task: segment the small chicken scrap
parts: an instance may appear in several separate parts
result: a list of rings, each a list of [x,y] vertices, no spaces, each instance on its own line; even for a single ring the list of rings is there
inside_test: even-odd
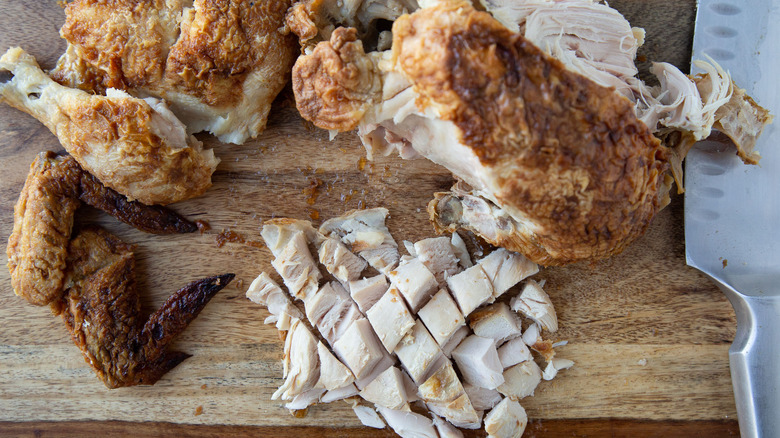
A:
[[[155,383],[161,376],[188,357],[185,353],[168,351],[169,344],[198,314],[214,295],[232,280],[234,274],[226,274],[193,282],[172,295],[147,321],[140,320],[140,302],[136,289],[133,247],[99,227],[86,227],[71,239],[75,213],[82,201],[98,208],[143,231],[161,234],[194,232],[198,228],[186,219],[166,208],[129,201],[109,188],[103,186],[91,175],[83,170],[73,157],[44,152],[38,155],[34,161],[14,210],[14,225],[7,247],[8,265],[15,294],[36,305],[49,305],[54,315],[61,315],[74,341],[103,382],[109,388]]]
[[[604,258],[617,254],[644,233],[656,213],[668,203],[672,182],[669,170],[682,190],[682,160],[694,142],[707,137],[715,127],[733,139],[744,162],[755,163],[758,157],[752,148],[771,116],[741,91],[716,63],[695,62],[706,73],[690,78],[668,63],[652,67],[661,84],[649,87],[638,79],[634,59],[645,33],[633,27],[615,10],[594,0],[480,0],[479,11],[468,0],[370,1],[349,2],[301,0],[292,7],[287,19],[290,29],[298,35],[305,49],[293,68],[293,89],[301,116],[332,132],[356,130],[369,156],[397,151],[402,158],[425,157],[447,168],[460,180],[449,193],[437,193],[427,209],[438,233],[464,228],[495,245],[522,253],[538,264],[557,265]],[[366,29],[375,19],[394,20],[391,31],[381,32],[376,43]]]
[[[284,343],[284,382],[271,398],[284,400],[289,411],[303,410],[314,404],[342,400],[348,401],[363,424],[380,429],[388,425],[401,436],[463,436],[457,428],[476,429],[484,425],[491,437],[521,437],[527,423],[527,415],[518,400],[533,394],[538,384],[575,363],[556,357],[552,342],[541,338],[542,328],[552,334],[559,326],[551,300],[539,283],[528,278],[539,272],[538,265],[519,254],[500,248],[474,263],[459,236],[432,238],[406,244],[410,254],[399,257],[398,246],[384,223],[389,211],[378,208],[351,212],[324,222],[318,230],[306,221],[283,218],[266,221],[261,232],[274,257],[273,264],[286,286],[286,292],[266,273],[261,273],[248,289],[246,298],[267,308],[270,314],[265,323],[275,323]],[[533,358],[533,350],[547,363],[544,373]],[[522,293],[507,293],[524,280],[526,284]],[[524,332],[520,314],[534,320]],[[303,302],[304,312],[294,305],[293,298]],[[380,274],[362,277],[368,268]],[[320,254],[320,265],[312,255]]]

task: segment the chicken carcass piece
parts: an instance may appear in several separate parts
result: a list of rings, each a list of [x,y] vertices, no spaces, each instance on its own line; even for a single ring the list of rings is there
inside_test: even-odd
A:
[[[87,228],[71,241],[68,251],[68,269],[63,297],[52,306],[55,313],[61,314],[75,342],[97,374],[109,388],[153,384],[164,374],[189,356],[185,353],[169,351],[168,347],[176,336],[183,331],[205,306],[213,296],[233,279],[234,275],[230,274],[207,278],[191,283],[169,297],[163,305],[145,321],[141,319],[139,298],[136,289],[133,247],[100,228]]]
[[[493,235],[481,234],[489,243],[525,254],[536,263],[549,265],[609,257],[640,236],[662,204],[664,171],[668,168],[666,149],[636,117],[630,100],[570,70],[520,35],[512,33],[487,13],[477,11],[466,2],[441,2],[399,18],[393,25],[392,52],[367,55],[358,50],[354,33],[334,31],[329,42],[321,42],[310,55],[300,56],[292,73],[296,102],[304,117],[323,127],[335,129],[317,113],[305,109],[332,105],[320,112],[325,116],[351,111],[357,119],[334,128],[346,130],[356,126],[364,144],[372,151],[412,147],[415,152],[449,169],[469,186],[471,194],[504,213],[502,217],[491,214],[463,217],[460,202],[435,202],[429,208],[439,231],[463,227],[477,231],[492,226],[497,232]],[[318,66],[320,56],[350,46],[341,61],[383,79],[381,90],[370,81],[343,85]],[[361,100],[320,99],[318,95],[346,96],[351,93]],[[304,88],[319,87],[319,95]]]
[[[18,48],[10,48],[0,60],[0,71],[7,70],[13,73],[13,79],[0,85],[0,100],[35,117],[57,136],[60,142],[85,170],[96,177],[104,184],[131,199],[136,199],[146,204],[169,204],[202,195],[211,185],[211,176],[219,162],[210,149],[203,149],[202,143],[186,133],[184,125],[169,111],[163,102],[156,99],[137,99],[119,90],[109,89],[104,97],[60,85],[44,74],[33,57]]]
[[[258,135],[265,127],[272,102],[285,85],[297,51],[294,36],[282,31],[286,12],[291,4],[290,0],[239,2],[224,0],[167,0],[119,1],[77,0],[65,6],[66,20],[60,34],[70,43],[52,75],[66,85],[97,91],[109,88],[123,89],[134,95],[159,97],[168,102],[174,114],[186,124],[189,133],[209,131],[224,142],[240,144]]]

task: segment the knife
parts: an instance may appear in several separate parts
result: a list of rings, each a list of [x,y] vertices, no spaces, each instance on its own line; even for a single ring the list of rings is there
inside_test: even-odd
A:
[[[685,235],[687,264],[704,272],[722,289],[734,307],[737,318],[737,333],[729,352],[730,366],[741,436],[746,437],[780,437],[780,131],[775,123],[765,128],[756,148],[762,155],[759,167],[742,164],[732,147],[706,141],[698,143],[687,156],[685,171]],[[717,0],[698,0],[692,59],[704,59],[707,54],[731,74],[735,82],[772,114],[780,114],[780,0],[729,1]]]

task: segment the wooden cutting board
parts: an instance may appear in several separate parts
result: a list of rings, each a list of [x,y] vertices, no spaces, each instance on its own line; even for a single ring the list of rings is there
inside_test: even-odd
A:
[[[243,297],[246,287],[260,271],[271,271],[269,250],[240,242],[218,243],[227,230],[257,242],[263,220],[280,216],[323,220],[353,208],[383,206],[391,211],[389,226],[397,240],[415,240],[434,235],[424,209],[433,192],[449,188],[453,180],[446,170],[423,160],[405,161],[392,157],[363,165],[364,150],[354,134],[343,134],[331,143],[325,133],[301,121],[287,94],[276,101],[266,133],[242,146],[220,144],[208,135],[199,136],[222,160],[206,196],[175,205],[175,209],[193,219],[208,220],[212,229],[206,233],[163,237],[146,235],[86,206],[78,212],[77,223],[98,223],[137,247],[138,278],[145,311],[150,312],[178,287],[198,278],[225,272],[237,273],[237,280],[217,295],[174,346],[193,355],[153,386],[109,390],[95,377],[70,339],[61,320],[13,295],[7,270],[0,271],[0,435],[165,435],[376,436],[377,432],[363,429],[345,403],[313,407],[305,418],[294,418],[269,396],[281,382],[281,345],[275,328],[263,325],[266,312]],[[645,236],[619,256],[597,263],[545,269],[540,274],[558,311],[561,328],[554,339],[570,341],[558,354],[575,361],[577,366],[540,385],[534,397],[522,401],[532,421],[527,435],[718,436],[738,433],[727,355],[736,325],[732,308],[719,290],[701,274],[685,265],[682,196],[674,196],[672,204],[660,213]],[[13,225],[13,207],[32,159],[42,150],[62,150],[55,137],[35,119],[0,104],[0,241],[5,243]],[[645,68],[649,60],[666,60],[687,71],[695,11],[695,0],[624,0],[609,2],[649,34],[638,61]],[[17,44],[33,54],[45,68],[51,68],[65,46],[57,33],[65,15],[55,1],[26,0],[0,2],[0,51]]]

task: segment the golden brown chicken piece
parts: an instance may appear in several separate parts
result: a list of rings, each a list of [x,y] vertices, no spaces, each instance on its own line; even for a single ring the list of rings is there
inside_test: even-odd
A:
[[[163,102],[153,98],[141,99],[135,98],[121,91],[110,89],[104,97],[58,84],[41,71],[34,58],[19,48],[10,48],[0,60],[0,70],[9,70],[14,75],[12,80],[0,85],[0,100],[31,115],[46,125],[81,166],[107,186],[132,199],[136,199],[146,204],[169,204],[201,195],[211,184],[211,176],[219,161],[210,149],[204,150],[201,142],[186,133],[185,127],[167,108]]]
[[[249,137],[255,137],[264,129],[272,101],[286,84],[297,50],[294,37],[283,31],[285,15],[291,0],[245,1],[217,0],[196,0],[192,2],[177,0],[76,0],[66,6],[66,21],[60,33],[70,44],[52,74],[56,80],[70,86],[99,91],[111,88],[126,90],[135,95],[162,97],[191,133],[208,130],[225,142],[242,143]]]
[[[229,283],[234,276],[229,274],[203,279],[186,286],[174,294],[145,322],[140,319],[140,302],[135,286],[133,247],[100,228],[90,228],[84,230],[70,242],[68,253],[68,274],[64,296],[54,309],[56,313],[61,313],[74,341],[84,354],[86,362],[90,364],[108,388],[154,383],[164,374],[190,355],[167,350],[167,346],[198,314],[215,294]]]
[[[146,205],[128,200],[114,191],[103,186],[91,175],[83,171],[77,162],[70,156],[58,156],[52,152],[41,152],[34,161],[14,210],[14,227],[7,246],[8,264],[14,291],[19,296],[36,305],[46,305],[59,298],[62,292],[66,256],[75,214],[81,200],[88,204],[105,211],[126,223],[143,231],[158,234],[186,233],[197,231],[197,226],[183,217],[164,207]]]

